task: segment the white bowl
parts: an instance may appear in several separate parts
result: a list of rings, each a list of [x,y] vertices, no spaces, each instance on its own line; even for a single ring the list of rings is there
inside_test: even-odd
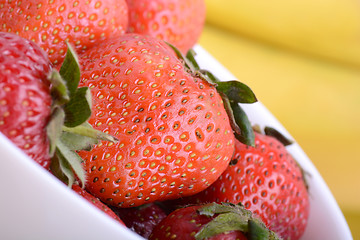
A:
[[[1,196],[0,201],[0,239],[52,240],[93,239],[111,239],[134,240],[142,238],[110,218],[73,192],[48,172],[36,164],[0,133],[0,152],[1,156],[0,179]],[[342,213],[326,184],[312,163],[296,142],[287,148],[299,162],[306,172],[310,173],[309,183],[311,211],[308,226],[302,239],[352,240],[351,233]],[[293,138],[286,130],[260,102],[254,104],[242,105],[252,123],[262,126],[272,126],[288,137]],[[222,80],[232,80],[236,78],[201,47],[196,45],[197,59],[201,67],[210,70]]]

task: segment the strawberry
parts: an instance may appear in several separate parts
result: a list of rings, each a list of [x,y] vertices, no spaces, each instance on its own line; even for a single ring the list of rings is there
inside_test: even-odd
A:
[[[89,89],[85,88],[77,88],[79,80],[79,67],[71,47],[69,47],[64,63],[60,71],[52,69],[51,64],[46,54],[38,45],[31,41],[11,33],[0,32],[0,90],[0,132],[9,138],[15,145],[21,149],[32,159],[46,169],[50,169],[50,165],[57,164],[58,168],[53,170],[67,179],[70,186],[74,179],[75,172],[81,182],[85,182],[85,175],[80,163],[81,159],[75,152],[76,150],[87,149],[101,139],[115,140],[101,132],[94,130],[85,123],[91,113]]]
[[[40,47],[44,49],[49,56],[50,60],[55,66],[59,66],[62,62],[66,53],[66,40],[73,45],[77,51],[82,51],[109,37],[122,35],[126,30],[128,22],[128,17],[127,6],[125,0],[101,0],[97,1],[59,0],[30,0],[24,1],[20,0],[4,1],[0,4],[0,31],[14,33],[20,36],[38,43]]]
[[[235,140],[235,154],[229,166],[224,173],[220,176],[218,180],[205,190],[193,196],[179,200],[176,204],[202,203],[215,201],[220,202],[243,203],[245,207],[261,217],[265,224],[272,230],[285,239],[299,239],[304,232],[306,227],[309,214],[309,201],[306,182],[305,184],[302,170],[293,158],[287,151],[283,144],[274,137],[255,132],[255,147],[249,147]]]
[[[130,208],[117,208],[113,210],[124,222],[128,228],[129,228],[143,237],[147,239],[150,235],[154,227],[168,215],[165,212],[158,204],[154,203],[148,203],[138,207]]]
[[[123,225],[125,225],[124,223],[115,212],[114,212],[106,205],[100,201],[100,200],[89,193],[84,189],[77,184],[73,184],[72,186],[72,190],[74,191],[85,199],[97,208],[106,214],[111,218],[112,218],[117,221]]]
[[[149,35],[168,42],[177,47],[181,52],[185,53],[194,46],[201,34],[204,25],[206,12],[204,0],[155,0],[151,1],[143,0],[126,0],[129,8],[129,23],[128,32],[133,33],[137,33]]]
[[[194,194],[204,189],[217,179],[226,168],[234,152],[234,136],[221,98],[213,85],[187,70],[169,46],[152,37],[135,34],[127,34],[119,38],[108,40],[78,56],[82,66],[81,86],[89,86],[93,95],[93,114],[89,122],[95,128],[117,137],[120,142],[99,144],[88,152],[78,152],[84,160],[83,164],[89,179],[86,189],[109,205],[124,207],[135,207],[145,203],[180,197]]]
[[[35,43],[12,34],[0,32],[0,127],[0,131],[12,141],[16,145],[43,167],[48,168],[50,164],[49,143],[47,136],[46,127],[50,117],[52,100],[50,94],[50,82],[47,78],[51,71],[51,64],[46,55]]]
[[[180,208],[171,213],[154,228],[149,238],[151,240],[179,239],[186,240],[200,240],[204,239],[213,240],[243,240],[250,239],[275,240],[279,239],[274,232],[268,230],[262,222],[258,219],[253,217],[251,212],[245,209],[241,205],[221,204],[211,203],[206,205],[197,205]]]

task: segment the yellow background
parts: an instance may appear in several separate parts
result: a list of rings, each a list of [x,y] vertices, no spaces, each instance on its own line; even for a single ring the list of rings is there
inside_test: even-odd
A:
[[[360,3],[350,0],[311,0],[295,1],[278,0],[270,1],[236,0],[207,0],[207,22],[199,43],[235,75],[238,79],[251,87],[261,102],[278,118],[309,156],[330,188],[345,216],[355,239],[360,239],[360,173],[360,158],[359,154],[360,138]],[[321,5],[326,3],[327,9],[323,12],[318,12]],[[280,7],[270,6],[269,2],[286,6]],[[297,4],[291,6],[290,2]]]

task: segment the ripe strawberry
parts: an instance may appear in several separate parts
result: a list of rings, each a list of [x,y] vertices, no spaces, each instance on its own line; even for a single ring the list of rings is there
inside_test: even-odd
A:
[[[206,205],[195,205],[177,209],[169,215],[156,226],[150,236],[150,240],[180,239],[185,240],[200,240],[204,239],[213,240],[245,240],[260,239],[265,240],[270,239],[274,240],[279,239],[274,232],[268,230],[260,220],[253,217],[251,212],[238,205],[211,203]]]
[[[82,183],[86,180],[80,163],[81,159],[73,150],[86,149],[96,143],[98,138],[105,139],[109,137],[85,125],[85,122],[91,114],[89,90],[85,88],[78,89],[79,76],[76,80],[76,75],[80,76],[78,65],[70,46],[60,73],[52,69],[50,61],[43,50],[33,42],[11,33],[0,32],[0,132],[6,136],[18,147],[24,151],[27,155],[46,169],[50,168],[50,161],[59,165],[58,171],[54,171],[65,177],[70,186],[74,178],[74,171]]]
[[[124,225],[125,225],[123,221],[119,218],[117,214],[111,210],[108,206],[103,203],[97,198],[92,195],[78,185],[77,184],[73,184],[72,186],[72,190],[74,190],[74,191],[85,199],[99,209],[108,215],[109,217],[114,219],[120,223]]]
[[[255,147],[250,147],[236,141],[235,146],[235,154],[229,166],[216,182],[204,191],[188,198],[178,200],[183,204],[213,202],[211,201],[220,202],[243,203],[245,208],[249,209],[262,218],[265,224],[272,230],[285,239],[299,239],[305,230],[309,213],[309,202],[307,188],[303,176],[302,171],[294,159],[287,151],[283,144],[273,137],[255,133]]]
[[[195,194],[207,187],[218,178],[228,165],[234,150],[234,136],[221,99],[214,86],[186,70],[171,48],[154,38],[135,34],[128,34],[116,39],[106,41],[80,55],[82,67],[81,84],[91,88],[93,95],[93,114],[89,122],[96,128],[119,138],[119,143],[105,143],[97,145],[89,152],[80,152],[89,180],[86,188],[93,194],[108,204],[123,207],[139,206],[146,203]]]
[[[47,136],[46,127],[50,117],[52,100],[50,94],[50,82],[47,78],[51,71],[51,65],[45,53],[34,43],[12,34],[0,32],[0,131],[27,154],[42,166],[48,168],[50,163],[49,144]]]
[[[143,237],[147,239],[150,235],[155,226],[159,224],[159,222],[163,220],[167,215],[163,209],[159,205],[155,203],[148,203],[138,207],[130,208],[117,208],[113,210],[124,222],[126,226]]]
[[[181,52],[186,53],[197,41],[201,34],[204,25],[206,12],[204,0],[155,0],[151,1],[143,0],[127,0],[129,11],[129,25],[128,32],[144,34],[152,36],[169,42],[178,48]]]
[[[122,35],[126,30],[128,22],[128,17],[127,6],[125,0],[101,0],[97,1],[59,0],[29,0],[25,1],[19,0],[3,1],[0,5],[0,31],[16,33],[20,36],[38,43],[47,53],[52,63],[57,66],[62,62],[66,53],[66,41],[72,44],[77,51],[82,51],[92,46],[96,43],[109,37]]]

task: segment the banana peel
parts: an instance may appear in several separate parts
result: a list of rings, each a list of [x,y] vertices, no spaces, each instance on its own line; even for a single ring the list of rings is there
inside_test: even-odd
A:
[[[245,36],[306,54],[355,67],[360,68],[360,1],[356,0],[274,0],[270,1],[260,0],[255,1],[251,0],[205,0],[207,8],[207,22],[220,27],[231,30]]]

